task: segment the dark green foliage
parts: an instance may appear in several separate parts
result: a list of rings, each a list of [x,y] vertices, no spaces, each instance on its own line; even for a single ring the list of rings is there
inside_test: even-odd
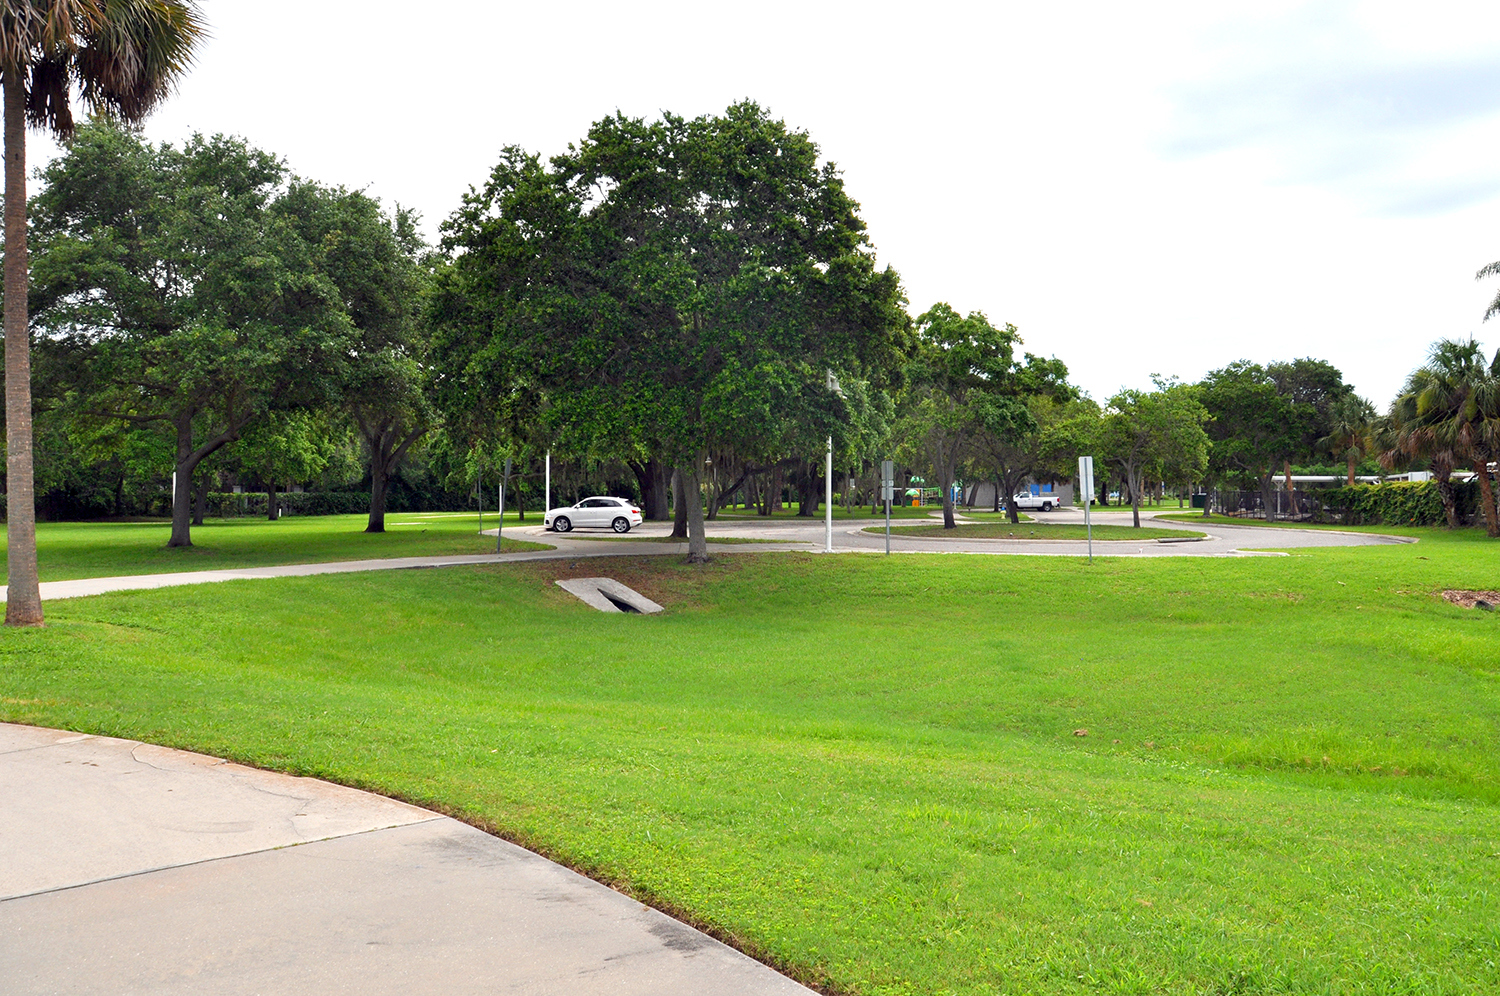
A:
[[[863,385],[878,390],[896,381],[911,338],[895,271],[878,269],[857,208],[833,165],[820,162],[816,143],[747,101],[716,115],[687,119],[668,114],[654,123],[617,115],[595,123],[583,141],[549,163],[513,147],[442,229],[451,265],[440,271],[433,309],[438,401],[451,425],[472,424],[502,434],[518,446],[548,447],[572,457],[630,459],[648,453],[680,468],[693,492],[706,450],[727,446],[757,457],[809,454],[830,434],[846,450],[864,423],[883,420]],[[829,368],[845,383],[843,397],[825,386]]]
[[[1445,513],[1438,485],[1435,481],[1393,482],[1373,485],[1365,484],[1314,492],[1315,496],[1323,505],[1325,515],[1336,516],[1346,524],[1377,524],[1422,526],[1441,525],[1445,522]],[[1471,522],[1478,510],[1479,488],[1475,481],[1452,483],[1460,523]]]

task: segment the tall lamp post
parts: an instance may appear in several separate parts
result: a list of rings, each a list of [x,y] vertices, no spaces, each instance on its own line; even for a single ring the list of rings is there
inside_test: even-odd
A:
[[[833,467],[833,441],[830,433],[827,442],[825,485],[825,495],[826,535],[825,553],[833,553],[832,479]],[[836,375],[829,368],[826,378],[826,386],[841,399],[845,397]]]

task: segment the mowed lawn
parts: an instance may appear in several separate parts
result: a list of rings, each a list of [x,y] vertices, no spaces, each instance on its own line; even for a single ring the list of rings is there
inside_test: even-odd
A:
[[[38,570],[42,581],[96,577],[402,557],[495,553],[495,537],[480,535],[476,513],[392,513],[387,515],[385,534],[366,534],[367,515],[287,517],[273,522],[263,518],[211,519],[191,529],[192,547],[167,548],[171,527],[167,521],[125,522],[37,523]],[[548,548],[545,544],[505,539],[505,552]],[[497,519],[492,511],[484,520],[485,529],[494,529]],[[524,525],[541,525],[541,516],[534,513]],[[506,527],[523,525],[507,514]],[[0,548],[0,565],[6,561],[6,552]]]
[[[607,572],[669,606],[660,617],[597,614],[552,585],[557,577],[603,573],[588,560],[242,582],[51,602],[47,629],[0,633],[0,718],[154,741],[372,789],[450,812],[522,842],[693,921],[829,992],[872,994],[1016,993],[1331,994],[1493,993],[1500,974],[1500,617],[1448,605],[1434,594],[1445,587],[1500,588],[1500,544],[1428,530],[1419,544],[1241,559],[1034,558],[728,553],[704,569],[657,556],[611,560]]]
[[[1004,521],[988,521],[971,524],[959,524],[953,529],[947,529],[940,523],[891,527],[892,536],[929,538],[968,539],[1034,539],[1083,540],[1089,538],[1104,542],[1202,538],[1204,533],[1188,529],[1108,524],[1058,523],[1031,521],[1015,524]],[[869,526],[863,532],[884,534],[884,526]]]

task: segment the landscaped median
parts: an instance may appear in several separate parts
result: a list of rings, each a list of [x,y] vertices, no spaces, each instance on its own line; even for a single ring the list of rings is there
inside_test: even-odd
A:
[[[939,523],[914,526],[904,525],[891,527],[892,537],[911,538],[1053,540],[1084,540],[1090,537],[1085,525],[1065,523],[1058,524],[1037,521],[1018,524],[1004,522],[963,523],[950,530]],[[1093,541],[1138,541],[1164,539],[1201,539],[1207,534],[1187,529],[1154,527],[1138,527],[1096,524],[1092,526]],[[885,535],[885,525],[865,527],[864,532]]]
[[[137,738],[380,791],[448,812],[527,844],[703,926],[828,991],[862,996],[1145,993],[1487,994],[1500,987],[1500,690],[1500,617],[1443,600],[1444,589],[1500,589],[1492,542],[1430,529],[1418,545],[1310,550],[1279,559],[1104,559],[1087,568],[1067,558],[835,557],[747,552],[696,568],[669,557],[611,557],[607,574],[667,607],[662,615],[604,615],[554,585],[554,580],[603,574],[596,559],[281,579],[116,594],[52,603],[46,629],[0,631],[0,719]]]

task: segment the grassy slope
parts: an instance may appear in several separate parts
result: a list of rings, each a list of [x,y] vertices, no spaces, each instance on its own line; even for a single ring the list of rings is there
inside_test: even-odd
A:
[[[41,581],[272,565],[402,557],[493,553],[496,540],[479,535],[476,514],[388,514],[386,534],[365,534],[366,515],[289,517],[273,522],[263,519],[210,520],[192,530],[192,548],[166,548],[171,524],[164,522],[39,523],[36,531]],[[505,552],[547,548],[547,544],[505,539]],[[485,520],[486,528],[494,529],[496,521],[493,512]],[[533,516],[526,525],[540,524],[540,516]],[[506,528],[514,522],[508,514]],[[0,549],[0,565],[6,554]]]
[[[1006,538],[1072,540],[1083,540],[1089,536],[1088,528],[1084,524],[1035,522],[1013,525],[1007,522],[984,522],[973,524],[961,524],[949,531],[940,524],[929,525],[892,527],[893,534],[910,537],[965,539]],[[1097,541],[1129,541],[1152,540],[1159,538],[1181,538],[1200,537],[1206,534],[1192,530],[1144,526],[1137,528],[1131,526],[1095,524],[1091,527],[1093,539]],[[883,534],[884,527],[870,526],[863,531]]]
[[[243,582],[52,603],[47,630],[0,633],[0,718],[143,738],[376,789],[461,814],[659,902],[831,987],[858,993],[1486,993],[1500,983],[1500,653],[1494,616],[1455,609],[1430,594],[1441,587],[1500,587],[1494,545],[1431,533],[1417,546],[1308,551],[1267,560],[1098,560],[1091,570],[1068,558],[731,556],[700,572],[654,557],[611,562],[611,573],[671,607],[664,617],[609,616],[590,611],[551,585],[562,564]]]

